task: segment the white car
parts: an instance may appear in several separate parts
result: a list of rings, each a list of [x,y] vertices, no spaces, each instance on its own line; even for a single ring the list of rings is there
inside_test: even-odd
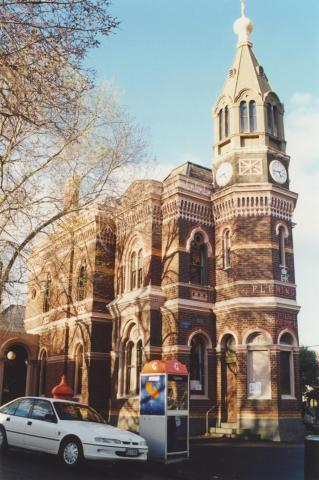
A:
[[[22,397],[0,407],[0,450],[4,450],[9,446],[17,447],[59,455],[63,463],[69,467],[73,467],[80,463],[83,458],[97,460],[114,459],[131,459],[145,461],[147,457],[148,448],[144,439],[138,435],[109,425],[105,421],[95,410],[88,406],[80,403],[41,397]]]

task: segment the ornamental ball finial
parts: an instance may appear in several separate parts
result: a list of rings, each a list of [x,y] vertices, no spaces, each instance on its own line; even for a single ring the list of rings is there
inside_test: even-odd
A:
[[[246,0],[241,0],[241,10],[242,16],[234,22],[234,31],[238,36],[238,45],[240,45],[244,43],[250,42],[250,34],[252,33],[253,29],[253,24],[251,20],[247,17],[246,16]]]

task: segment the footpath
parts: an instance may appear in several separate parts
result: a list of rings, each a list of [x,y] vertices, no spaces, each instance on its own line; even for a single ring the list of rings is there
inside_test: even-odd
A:
[[[144,467],[148,472],[173,478],[187,480],[304,480],[304,445],[300,444],[269,442],[258,441],[254,442],[233,440],[219,440],[202,437],[190,440],[190,458],[179,463],[163,464],[148,462]]]

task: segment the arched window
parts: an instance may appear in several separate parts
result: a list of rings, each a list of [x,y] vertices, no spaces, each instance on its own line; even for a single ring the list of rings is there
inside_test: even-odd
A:
[[[269,102],[267,105],[267,127],[268,133],[272,134],[274,133],[273,122],[273,113],[272,106]]]
[[[206,352],[206,343],[202,335],[198,334],[193,337],[191,341],[190,362],[190,387],[191,393],[196,395],[205,393],[205,374]]]
[[[125,390],[125,394],[128,395],[132,394],[134,391],[135,384],[134,380],[135,360],[134,356],[135,357],[134,353],[135,353],[134,345],[133,341],[128,341],[126,345],[125,358],[126,373]]]
[[[225,108],[225,137],[227,138],[229,135],[229,109],[227,105]]]
[[[294,340],[292,336],[289,332],[286,332],[280,336],[280,386],[281,396],[284,398],[294,398],[295,393],[294,384],[294,371],[293,352]]]
[[[139,340],[136,346],[136,392],[139,393],[140,387],[140,375],[142,370],[143,364],[143,349],[142,340]]]
[[[50,310],[51,306],[51,294],[52,282],[50,274],[47,274],[47,278],[46,279],[44,292],[43,307],[43,312],[47,312]]]
[[[74,395],[77,396],[81,396],[82,392],[83,369],[83,355],[84,357],[83,347],[81,343],[76,349],[75,354],[75,364],[74,385]]]
[[[87,295],[87,283],[88,279],[87,266],[86,261],[84,260],[80,268],[78,277],[77,282],[77,301],[81,301],[85,299]]]
[[[256,102],[253,100],[252,99],[249,103],[249,116],[250,128],[250,132],[255,132],[257,129],[257,125],[256,106]]]
[[[248,130],[248,118],[247,105],[246,101],[242,101],[240,104],[240,131],[243,132],[247,132]]]
[[[258,400],[271,399],[271,376],[270,361],[269,342],[265,333],[258,332],[250,334],[247,340],[248,356],[248,398]]]
[[[140,381],[140,376],[143,365],[143,343],[138,326],[131,321],[121,339],[120,346],[118,377],[118,398],[135,396],[139,393]]]
[[[280,266],[282,267],[286,267],[285,245],[285,241],[286,235],[285,228],[282,226],[280,226],[278,230],[279,250],[279,258]]]
[[[137,285],[137,277],[136,252],[133,252],[131,255],[131,276],[130,281],[131,285],[131,289],[135,289]]]
[[[224,111],[222,108],[219,112],[218,116],[219,118],[219,138],[221,141],[224,137]]]
[[[138,252],[137,261],[138,265],[137,278],[137,287],[139,288],[143,286],[143,251],[141,248]]]
[[[231,234],[229,229],[228,229],[224,232],[223,239],[223,269],[227,269],[231,267]]]
[[[279,117],[278,110],[277,106],[273,106],[273,132],[274,136],[279,136]]]
[[[203,237],[201,233],[196,233],[194,239],[191,243],[190,250],[190,282],[193,283],[202,285],[206,284],[207,278],[207,248]]]
[[[45,350],[42,350],[42,351],[39,358],[39,371],[38,392],[38,396],[45,396],[46,390],[46,379],[47,359],[47,354]]]

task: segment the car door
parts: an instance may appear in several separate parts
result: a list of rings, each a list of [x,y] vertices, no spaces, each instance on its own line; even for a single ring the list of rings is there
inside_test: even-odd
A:
[[[49,401],[44,399],[35,399],[25,430],[25,441],[30,449],[52,453],[58,453],[59,444],[58,420]]]
[[[33,404],[33,399],[28,398],[24,398],[17,401],[16,407],[14,410],[14,414],[7,414],[4,422],[3,422],[6,432],[8,444],[12,446],[23,447],[25,446],[24,438],[25,430],[27,424],[30,411]]]

